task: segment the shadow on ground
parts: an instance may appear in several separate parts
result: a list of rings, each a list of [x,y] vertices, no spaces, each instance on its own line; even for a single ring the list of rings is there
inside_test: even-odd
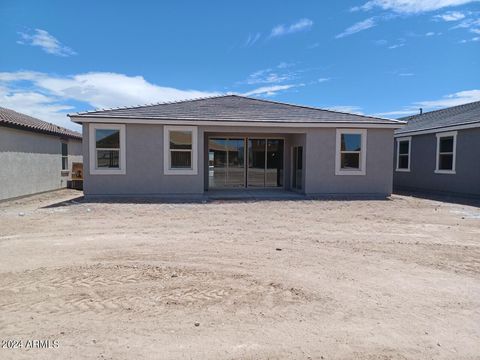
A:
[[[244,194],[240,193],[232,194],[229,193],[221,194],[216,193],[197,196],[178,196],[174,195],[167,197],[160,197],[156,196],[148,197],[121,196],[115,197],[87,197],[81,196],[71,199],[55,203],[42,207],[44,209],[83,204],[93,204],[97,203],[110,204],[195,204],[218,203],[236,203],[271,201],[344,201],[390,201],[390,197],[374,196],[351,196],[341,195],[319,196],[307,196],[303,194],[288,192],[283,193],[267,194]]]
[[[405,191],[397,190],[393,193],[397,195],[408,196],[418,198],[448,203],[455,204],[471,206],[480,208],[480,197],[473,197],[454,195],[448,194],[432,193]]]

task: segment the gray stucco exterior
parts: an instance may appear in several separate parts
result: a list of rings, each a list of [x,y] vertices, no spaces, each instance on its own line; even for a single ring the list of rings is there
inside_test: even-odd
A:
[[[436,165],[437,137],[434,131],[426,134],[416,135],[398,135],[398,137],[411,136],[410,172],[405,172],[397,171],[394,166],[394,188],[400,190],[406,190],[428,192],[439,192],[464,195],[480,196],[480,127],[460,130],[457,130],[456,147],[456,162],[454,174],[443,174],[435,173]],[[397,152],[397,144],[395,144],[395,155]]]
[[[208,190],[208,175],[207,142],[208,136],[228,135],[233,136],[256,136],[281,137],[285,140],[284,159],[284,186],[287,191],[291,189],[291,163],[292,145],[303,146],[303,192],[308,195],[354,195],[389,196],[392,190],[393,128],[367,128],[366,175],[335,175],[336,141],[336,127],[309,128],[273,126],[222,126],[198,125],[198,139],[197,143],[198,157],[198,173],[194,175],[164,175],[164,124],[141,124],[125,123],[126,165],[126,173],[122,175],[95,175],[90,173],[89,154],[90,149],[89,126],[93,125],[88,122],[83,122],[84,179],[84,192],[86,196],[106,196],[110,195],[133,196],[156,196],[182,194],[190,194],[201,195]]]
[[[81,140],[70,138],[62,138],[58,136],[0,126],[0,200],[12,198],[58,189],[67,186],[67,182],[71,177],[71,172],[62,172],[61,142],[68,142],[69,157],[68,161],[70,170],[72,162],[82,162],[82,151]]]

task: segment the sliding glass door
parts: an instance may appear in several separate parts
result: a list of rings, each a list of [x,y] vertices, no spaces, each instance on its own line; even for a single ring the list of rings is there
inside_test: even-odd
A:
[[[212,138],[209,141],[209,188],[229,188],[244,187],[245,182],[244,139],[234,139]]]
[[[247,187],[252,188],[279,187],[283,187],[283,153],[284,141],[281,139],[249,138],[210,138],[208,142],[209,160],[209,188],[234,188]]]

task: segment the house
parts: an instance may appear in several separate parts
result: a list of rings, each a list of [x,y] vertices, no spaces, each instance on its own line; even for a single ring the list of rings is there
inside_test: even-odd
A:
[[[427,192],[437,192],[480,197],[480,101],[403,118],[408,122],[403,128],[396,130],[395,135],[396,142],[395,149],[394,188],[401,190],[409,190]]]
[[[0,200],[18,197],[57,189],[65,187],[72,178],[72,163],[82,163],[82,139],[81,134],[9,109],[0,107]]]
[[[274,189],[292,190],[309,195],[350,195],[387,196],[392,192],[393,131],[404,124],[400,121],[325,110],[234,95],[221,96],[168,103],[85,112],[69,115],[72,121],[83,125],[84,181],[84,192],[87,197],[116,195],[135,196],[158,196],[188,194],[202,195],[211,190]]]

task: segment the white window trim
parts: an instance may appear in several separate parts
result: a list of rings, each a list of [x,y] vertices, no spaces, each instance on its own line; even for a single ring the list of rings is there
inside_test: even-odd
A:
[[[456,174],[456,151],[457,135],[458,131],[451,131],[453,132],[449,132],[437,133],[436,136],[437,140],[436,155],[436,164],[435,173],[438,174]],[[452,170],[441,170],[439,169],[440,147],[440,139],[444,137],[453,137],[453,143]]]
[[[126,128],[124,124],[89,124],[89,157],[90,167],[89,165],[91,175],[126,175]],[[96,167],[97,160],[96,149],[96,140],[95,131],[98,129],[103,129],[120,130],[119,168],[117,169],[111,168],[109,169]]]
[[[396,154],[396,171],[399,172],[410,172],[411,160],[411,146],[412,136],[408,137],[396,138],[397,151]],[[405,142],[403,141],[408,141],[408,168],[404,169],[405,168],[399,168],[399,164],[400,152],[399,154],[400,146],[399,142]]]
[[[164,126],[164,175],[198,175],[198,128],[195,126]],[[170,131],[187,131],[192,133],[192,148],[191,152],[192,156],[192,167],[189,169],[177,169],[179,168],[172,169],[170,163],[171,159],[170,152]]]
[[[367,129],[336,129],[336,148],[335,175],[359,175],[363,176],[366,175],[366,163],[367,141]],[[356,134],[361,135],[361,139],[360,164],[360,169],[356,170],[349,170],[341,169],[341,134]]]

